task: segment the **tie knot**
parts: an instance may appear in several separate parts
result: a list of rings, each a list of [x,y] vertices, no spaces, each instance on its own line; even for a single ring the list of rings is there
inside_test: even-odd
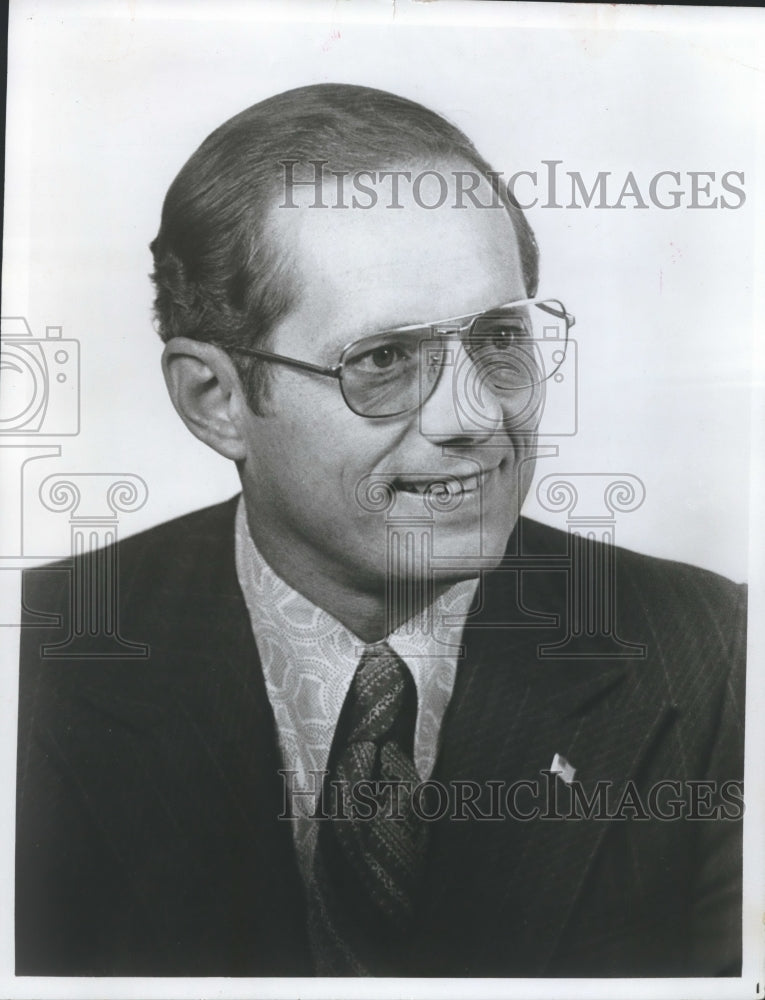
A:
[[[408,685],[413,688],[413,682],[407,666],[386,643],[379,643],[365,648],[351,686],[350,695],[351,703],[349,717],[349,742],[371,741],[379,744],[389,734],[403,707]]]

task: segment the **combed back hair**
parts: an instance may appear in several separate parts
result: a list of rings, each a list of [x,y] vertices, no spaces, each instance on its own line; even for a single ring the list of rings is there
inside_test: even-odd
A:
[[[535,295],[538,281],[538,248],[532,231],[520,208],[467,137],[443,117],[417,103],[385,91],[346,84],[320,84],[289,90],[253,105],[221,125],[195,151],[170,186],[163,205],[160,230],[150,247],[154,257],[155,319],[162,340],[181,336],[212,343],[231,353],[251,406],[259,413],[265,397],[267,365],[237,352],[236,347],[263,345],[270,332],[298,298],[299,274],[274,226],[272,209],[284,199],[285,161],[329,161],[326,169],[352,171],[398,169],[413,165],[462,161],[486,178],[511,217],[517,237],[527,294]]]

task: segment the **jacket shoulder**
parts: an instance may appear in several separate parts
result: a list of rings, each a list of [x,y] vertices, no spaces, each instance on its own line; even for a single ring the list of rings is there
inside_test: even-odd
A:
[[[22,585],[22,620],[31,624],[36,612],[56,612],[68,598],[71,580],[89,562],[99,558],[115,567],[123,599],[135,587],[156,586],[165,580],[164,587],[172,586],[174,581],[183,581],[201,565],[213,565],[225,555],[230,556],[233,551],[233,525],[238,495],[229,500],[183,515],[130,536],[98,550],[24,571]]]
[[[566,630],[594,627],[594,631],[606,631],[645,649],[668,676],[676,676],[688,668],[699,669],[702,664],[709,678],[726,676],[729,671],[737,676],[737,688],[742,686],[746,644],[747,587],[708,570],[574,535],[531,520],[520,519],[518,549],[524,563],[532,567],[523,586],[523,596],[540,610],[557,613]],[[604,643],[603,656],[614,645],[609,641]],[[545,566],[556,567],[553,573],[545,571]]]
[[[696,599],[704,603],[709,599],[737,606],[747,595],[746,584],[736,583],[718,573],[683,562],[645,554],[590,538],[582,539],[586,555],[597,563],[610,553],[620,581],[644,592],[644,597],[663,600],[666,595],[673,595],[686,607]],[[571,553],[571,535],[567,532],[528,518],[521,518],[519,524],[520,554],[565,557]]]

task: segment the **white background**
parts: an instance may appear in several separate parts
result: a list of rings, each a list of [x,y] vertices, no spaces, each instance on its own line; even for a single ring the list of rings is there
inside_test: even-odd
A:
[[[156,233],[165,190],[189,155],[214,127],[248,105],[289,87],[324,81],[360,83],[392,90],[438,110],[462,128],[499,171],[542,170],[541,160],[561,160],[560,171],[579,171],[589,187],[599,171],[611,171],[615,194],[632,170],[647,201],[648,181],[660,170],[680,171],[684,207],[668,210],[531,209],[528,214],[542,250],[541,293],[560,297],[575,314],[579,357],[579,432],[556,440],[559,456],[539,462],[538,477],[548,472],[631,473],[646,484],[645,504],[617,521],[617,541],[634,549],[691,562],[743,581],[749,576],[749,515],[763,516],[760,494],[750,486],[761,465],[751,422],[757,266],[755,224],[764,213],[756,175],[762,172],[763,18],[755,11],[402,2],[302,4],[17,2],[11,14],[3,315],[25,315],[38,338],[53,324],[81,343],[82,433],[60,440],[62,457],[33,462],[24,481],[24,555],[44,558],[68,553],[68,520],[43,510],[36,492],[41,479],[54,472],[137,473],[150,489],[146,506],[121,520],[123,535],[231,495],[239,488],[233,467],[188,435],[166,397],[159,366],[161,344],[152,327],[149,242]],[[726,170],[745,173],[746,203],[738,210],[688,210],[689,171],[715,171],[714,195]],[[531,497],[524,512],[561,527],[563,520],[541,510]],[[717,983],[693,995],[723,996],[729,985]]]

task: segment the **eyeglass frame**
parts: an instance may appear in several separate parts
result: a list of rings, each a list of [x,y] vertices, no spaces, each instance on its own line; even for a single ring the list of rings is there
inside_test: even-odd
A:
[[[511,301],[476,313],[465,314],[435,321],[382,329],[378,333],[355,339],[343,347],[337,365],[324,366],[257,348],[249,348],[231,344],[227,349],[316,374],[337,379],[343,400],[352,413],[365,419],[389,419],[420,410],[431,397],[441,379],[445,364],[434,381],[427,396],[416,404],[390,414],[360,414],[350,403],[346,395],[343,383],[344,360],[349,351],[366,340],[389,334],[400,334],[430,328],[432,338],[440,334],[448,334],[459,337],[461,341],[469,340],[471,332],[478,320],[512,307],[536,305],[541,309],[547,302],[556,302],[561,308],[562,317],[566,324],[564,358],[567,349],[569,332],[576,322],[575,316],[567,311],[559,299],[535,297]],[[555,369],[538,382],[521,388],[529,388],[543,383],[558,371],[563,362],[562,359]],[[457,325],[462,319],[468,322]]]

